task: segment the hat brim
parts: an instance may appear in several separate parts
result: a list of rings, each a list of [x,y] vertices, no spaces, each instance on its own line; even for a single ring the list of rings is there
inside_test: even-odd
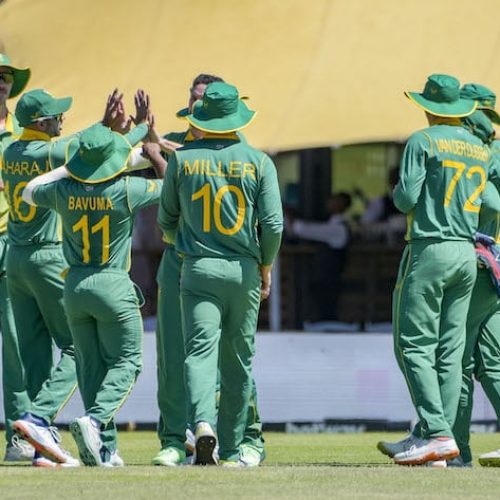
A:
[[[176,117],[180,119],[185,119],[190,113],[189,109],[190,108],[186,107],[184,108],[183,108],[176,113]],[[240,96],[240,99],[243,100],[247,100],[250,98],[247,96]]]
[[[205,114],[204,110],[201,104],[195,107],[193,114],[186,115],[186,119],[190,124],[198,129],[206,132],[223,133],[233,132],[247,127],[253,120],[258,112],[249,109],[243,101],[239,99],[237,111],[235,113],[218,118],[211,118]]]
[[[80,182],[90,184],[95,184],[105,182],[116,177],[126,170],[128,161],[132,148],[129,142],[120,134],[114,132],[113,137],[115,145],[115,150],[112,156],[98,166],[83,161],[81,157],[78,153],[74,154],[66,165],[70,177]],[[68,151],[70,150],[70,146],[68,146]]]
[[[72,97],[64,97],[62,98],[58,98],[53,101],[50,106],[46,108],[46,114],[43,116],[53,116],[61,114],[69,110],[71,106],[73,101]]]
[[[498,125],[500,125],[500,116],[494,109],[490,108],[485,108],[477,107],[482,111],[483,111],[486,116],[494,123]]]
[[[7,64],[0,64],[0,65],[10,69],[13,73],[14,80],[9,94],[9,98],[15,97],[23,91],[27,84],[31,76],[31,70],[28,68],[17,68]]]
[[[473,113],[477,107],[477,103],[472,100],[459,98],[458,100],[452,103],[441,102],[437,102],[426,99],[423,95],[417,92],[411,92],[405,91],[404,94],[408,99],[431,114],[436,116],[447,117],[464,117]]]

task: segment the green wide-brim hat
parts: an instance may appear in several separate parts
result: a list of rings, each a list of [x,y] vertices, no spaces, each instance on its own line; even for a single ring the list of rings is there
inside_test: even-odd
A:
[[[434,74],[429,76],[423,92],[416,92],[404,91],[406,97],[432,115],[444,117],[463,117],[472,114],[477,107],[477,103],[473,100],[460,97],[460,82],[454,77],[449,75],[439,74]]]
[[[192,114],[187,115],[186,119],[190,124],[198,129],[206,132],[221,133],[233,132],[244,128],[249,125],[256,115],[255,111],[249,109],[240,97],[237,88],[232,85],[222,82],[212,82],[206,88],[202,100],[197,101],[194,106]]]
[[[8,56],[4,54],[0,53],[0,65],[8,68],[12,71],[14,79],[9,95],[9,99],[15,97],[23,91],[27,84],[30,78],[31,74],[31,70],[28,68],[18,68],[12,65]]]
[[[176,113],[176,117],[180,119],[185,119],[190,113],[190,111],[188,107],[186,107],[181,109]],[[250,98],[247,96],[241,96],[240,99],[243,100],[247,100]]]
[[[462,98],[477,100],[477,109],[482,110],[489,119],[496,124],[500,124],[500,117],[495,109],[496,103],[496,94],[489,88],[483,85],[475,83],[466,83],[461,89],[460,94]]]
[[[66,165],[66,167],[71,177],[83,183],[93,184],[105,182],[114,178],[125,171],[132,148],[130,144],[125,137],[120,134],[115,132],[99,123],[92,126],[82,132],[72,145],[68,146],[68,151],[76,147],[75,143],[78,144],[78,151],[72,157]]]

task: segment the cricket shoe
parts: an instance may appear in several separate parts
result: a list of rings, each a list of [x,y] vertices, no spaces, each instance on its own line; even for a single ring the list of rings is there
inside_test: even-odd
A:
[[[220,460],[220,465],[224,468],[241,468],[246,467],[246,466],[242,464],[241,460]]]
[[[239,461],[243,467],[256,467],[260,465],[265,459],[265,453],[264,449],[248,444],[240,444],[240,457]]]
[[[34,457],[35,453],[35,449],[31,444],[24,440],[19,438],[19,436],[15,435],[11,438],[11,443],[6,446],[6,450],[4,458],[4,461],[9,462],[15,462],[32,461]]]
[[[101,449],[100,455],[101,455],[102,466],[110,468],[113,467],[124,467],[125,465],[124,461],[119,455],[117,449],[110,454]]]
[[[70,431],[77,445],[80,457],[85,466],[103,466],[105,461],[102,457],[101,454],[102,443],[100,435],[100,429],[98,423],[88,416],[77,418],[70,424]]]
[[[58,463],[48,459],[42,456],[36,451],[32,462],[32,466],[42,468],[60,468],[79,467],[80,463],[77,461],[74,462]]]
[[[472,462],[465,462],[462,457],[461,455],[460,455],[452,459],[448,460],[447,461],[447,466],[450,467],[459,467],[472,468],[473,465]]]
[[[153,465],[157,465],[171,467],[179,466],[184,464],[186,460],[186,454],[184,450],[180,450],[174,447],[168,447],[163,449],[153,458],[152,463]]]
[[[449,437],[438,437],[429,439],[419,439],[408,447],[405,451],[398,453],[393,457],[396,464],[401,465],[421,465],[431,461],[438,461],[451,459],[457,457],[460,453],[458,448],[454,439]]]
[[[481,466],[492,467],[500,467],[500,449],[480,455],[479,460],[479,462]]]
[[[377,443],[377,449],[382,453],[392,458],[397,454],[405,451],[414,444],[415,444],[418,438],[412,434],[410,434],[405,438],[398,442],[391,442],[381,441]]]
[[[196,426],[195,439],[194,465],[218,465],[218,459],[216,450],[217,446],[217,439],[214,432],[211,427],[207,422],[199,422]]]
[[[423,464],[425,466],[435,468],[445,468],[448,466],[446,460],[438,460],[434,461],[430,461]]]
[[[60,446],[61,438],[55,427],[50,427],[46,425],[40,425],[33,422],[34,419],[41,420],[28,414],[24,417],[14,422],[13,427],[14,432],[22,439],[30,443],[38,453],[44,457],[54,462],[61,464],[69,464],[75,466],[80,463],[74,458],[65,450]]]

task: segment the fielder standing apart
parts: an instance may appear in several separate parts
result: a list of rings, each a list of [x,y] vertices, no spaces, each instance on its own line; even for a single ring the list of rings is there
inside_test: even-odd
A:
[[[407,215],[407,244],[402,259],[393,298],[393,325],[395,354],[408,386],[412,400],[419,418],[419,423],[408,438],[398,443],[379,443],[379,449],[394,458],[395,463],[402,465],[416,465],[434,461],[443,461],[460,455],[452,431],[457,409],[461,383],[461,363],[465,340],[465,323],[473,285],[476,277],[476,260],[473,242],[478,225],[480,208],[487,184],[489,152],[479,139],[463,128],[459,118],[472,114],[476,107],[475,101],[460,98],[458,79],[447,75],[434,74],[429,77],[422,93],[406,92],[408,98],[425,111],[430,126],[413,134],[407,142],[400,167],[400,180],[394,191],[394,202],[397,208]]]
[[[240,467],[240,448],[247,419],[248,406],[252,389],[252,361],[260,299],[269,296],[272,265],[279,249],[283,225],[281,202],[275,166],[267,155],[258,151],[239,138],[236,132],[249,125],[255,115],[243,102],[234,86],[219,81],[207,86],[202,100],[197,103],[187,119],[191,126],[204,132],[204,137],[188,144],[172,153],[161,198],[158,221],[167,237],[175,237],[176,249],[184,256],[180,286],[182,315],[186,346],[185,374],[190,420],[195,427],[195,464],[216,464],[218,460],[214,452],[217,442],[214,430],[217,424],[221,463]],[[218,418],[214,396],[217,382],[217,368],[220,363],[221,391]]]

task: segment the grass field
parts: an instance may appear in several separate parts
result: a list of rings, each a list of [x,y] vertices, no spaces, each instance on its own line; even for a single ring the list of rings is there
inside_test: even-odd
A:
[[[402,434],[365,433],[361,434],[296,434],[266,433],[267,458],[263,466],[257,469],[225,469],[218,467],[190,467],[168,468],[148,466],[149,462],[158,449],[157,437],[151,432],[121,432],[120,437],[120,453],[129,466],[122,469],[85,468],[60,470],[35,469],[30,466],[0,464],[0,499],[44,499],[110,499],[114,500],[163,498],[244,499],[258,498],[265,499],[317,498],[396,499],[416,498],[424,499],[464,498],[471,499],[500,499],[500,469],[480,467],[476,460],[474,469],[435,469],[423,467],[398,467],[374,448],[379,439],[396,440],[402,438]],[[500,446],[500,434],[477,434],[472,436],[472,445],[476,456]],[[76,449],[68,433],[63,433],[63,443],[76,456]]]

